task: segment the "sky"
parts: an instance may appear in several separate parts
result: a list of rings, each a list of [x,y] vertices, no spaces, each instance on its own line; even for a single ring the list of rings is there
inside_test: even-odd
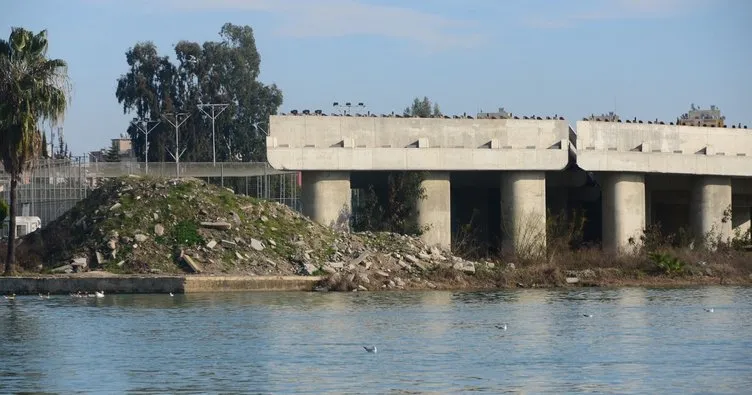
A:
[[[581,117],[613,111],[625,119],[674,121],[694,103],[702,108],[718,105],[729,123],[752,125],[752,1],[743,0],[263,0],[5,0],[0,15],[0,36],[7,39],[12,26],[48,31],[50,57],[67,60],[73,87],[72,100],[62,126],[71,150],[77,155],[109,146],[110,139],[124,133],[133,114],[125,114],[115,95],[116,79],[127,71],[125,52],[139,41],[154,41],[162,54],[174,55],[174,44],[181,40],[201,42],[219,40],[219,30],[225,22],[252,26],[261,58],[261,82],[276,83],[285,96],[280,112],[306,109],[333,112],[332,102],[363,102],[371,113],[401,112],[416,97],[428,96],[448,115],[497,110],[500,106],[517,115],[564,115],[573,126]]]

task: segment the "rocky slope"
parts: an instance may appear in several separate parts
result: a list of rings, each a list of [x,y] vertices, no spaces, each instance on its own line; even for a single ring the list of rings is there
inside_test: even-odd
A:
[[[385,233],[341,233],[315,223],[284,205],[236,195],[230,190],[216,187],[195,179],[164,179],[127,177],[108,180],[67,213],[41,230],[25,237],[18,249],[18,262],[26,272],[60,273],[99,270],[115,273],[269,275],[327,275],[326,286],[334,289],[433,288],[438,286],[425,279],[438,270],[442,271],[440,278],[456,279],[494,265],[469,262],[436,248],[428,248],[417,238]]]

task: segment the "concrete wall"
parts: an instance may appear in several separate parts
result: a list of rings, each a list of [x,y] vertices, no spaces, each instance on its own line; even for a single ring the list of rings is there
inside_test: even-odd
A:
[[[535,254],[545,249],[546,243],[546,181],[544,172],[508,172],[501,175],[501,207],[502,229],[502,249],[507,252],[526,255]]]
[[[270,165],[279,170],[432,170],[440,171],[459,170],[561,170],[569,162],[569,126],[566,121],[552,120],[515,120],[354,117],[298,116],[271,116],[270,121],[270,134],[267,138],[267,154]]]
[[[313,290],[315,286],[322,278],[317,276],[257,276],[253,277],[231,276],[125,276],[89,277],[58,276],[56,277],[0,277],[0,293],[6,295],[14,293],[18,295],[57,294],[66,295],[77,292],[92,293],[96,291],[103,291],[107,294],[128,293],[171,293],[225,292],[244,291],[290,291],[301,290],[308,291]]]
[[[714,128],[645,124],[580,121],[577,124],[577,162],[580,167],[589,171],[612,171],[735,176],[752,177],[752,131],[743,129]]]
[[[604,175],[602,184],[603,198],[603,238],[602,245],[604,250],[629,253],[640,244],[640,237],[645,229],[646,215],[646,205],[645,182],[644,175],[636,173],[609,173]]]

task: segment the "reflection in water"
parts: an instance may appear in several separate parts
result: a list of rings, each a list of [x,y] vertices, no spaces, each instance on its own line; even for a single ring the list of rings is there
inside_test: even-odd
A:
[[[206,295],[108,295],[102,299],[59,296],[47,300],[21,296],[13,303],[0,300],[0,392],[140,392],[163,393],[188,392],[333,393],[416,393],[509,392],[532,393],[602,392],[633,393],[744,392],[752,373],[752,333],[752,288],[642,289],[507,290],[496,292],[275,293],[233,293]],[[362,345],[377,345],[378,354],[365,353]],[[715,306],[716,313],[704,313],[704,306]],[[496,328],[499,323],[509,323],[506,332]]]

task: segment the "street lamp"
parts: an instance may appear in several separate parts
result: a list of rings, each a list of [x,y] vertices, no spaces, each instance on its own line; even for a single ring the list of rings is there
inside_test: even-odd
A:
[[[213,156],[213,165],[216,166],[216,157],[215,134],[215,121],[218,116],[230,105],[228,104],[214,104],[211,103],[207,104],[198,104],[197,106],[200,111],[204,114],[210,118],[212,122],[212,134]],[[204,109],[209,107],[211,110],[211,115]]]
[[[145,167],[145,174],[149,175],[148,174],[148,147],[149,149],[148,137],[149,133],[155,129],[162,121],[156,120],[148,120],[141,118],[133,118],[132,123],[137,129],[141,133],[145,135],[144,151]],[[149,123],[155,124],[149,129]]]
[[[179,149],[179,127],[190,117],[190,113],[166,113],[161,116],[175,128],[175,137],[176,145],[174,154],[168,151],[175,161],[176,165],[176,173],[178,179],[180,177],[179,160],[182,155],[185,151],[184,148],[181,152]],[[176,120],[174,122],[167,117],[173,116]],[[180,120],[181,116],[184,118]]]

